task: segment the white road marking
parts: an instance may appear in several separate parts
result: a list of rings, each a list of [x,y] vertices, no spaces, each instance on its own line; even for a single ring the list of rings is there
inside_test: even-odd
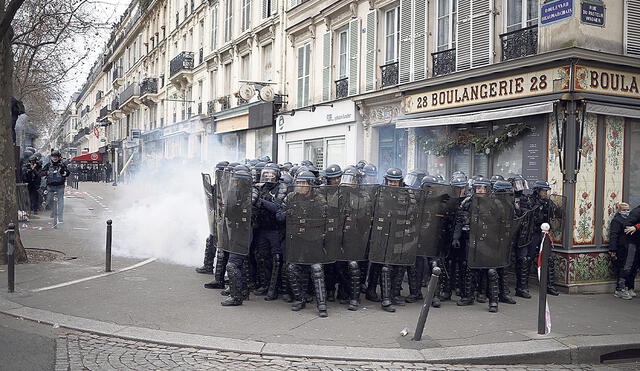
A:
[[[116,271],[110,272],[106,272],[101,274],[88,277],[54,285],[37,289],[31,290],[31,292],[40,292],[67,286],[86,281],[94,279],[108,276],[134,269],[152,262],[156,260],[156,258],[150,258],[145,260],[128,267]]]

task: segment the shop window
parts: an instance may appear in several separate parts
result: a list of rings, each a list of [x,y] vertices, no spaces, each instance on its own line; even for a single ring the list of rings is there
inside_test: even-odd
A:
[[[640,146],[637,144],[640,143],[640,122],[636,121],[629,123],[630,130],[629,131],[629,138],[625,141],[630,144],[629,159],[633,159],[632,161],[628,161],[630,165],[628,169],[629,173],[628,181],[626,183],[628,186],[627,194],[629,203],[632,208],[640,205],[640,164],[637,160],[640,156]]]

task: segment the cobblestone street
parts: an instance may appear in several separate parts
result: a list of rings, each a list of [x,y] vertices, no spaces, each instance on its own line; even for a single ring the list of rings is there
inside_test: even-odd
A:
[[[608,365],[452,365],[392,362],[363,362],[253,355],[169,346],[75,332],[58,336],[57,342],[55,370],[179,370],[289,370],[334,371],[403,370],[440,370],[444,371],[489,370],[599,370],[618,370],[627,371],[636,370],[640,367],[640,363],[631,363]]]

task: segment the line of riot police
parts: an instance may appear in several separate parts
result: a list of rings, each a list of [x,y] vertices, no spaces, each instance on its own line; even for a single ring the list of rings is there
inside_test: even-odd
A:
[[[249,299],[250,292],[267,300],[281,298],[290,303],[292,311],[298,311],[314,300],[320,316],[327,317],[327,303],[338,300],[352,310],[358,310],[362,292],[368,300],[381,303],[381,309],[395,313],[395,307],[422,300],[422,288],[430,270],[437,265],[444,273],[432,305],[437,308],[455,294],[460,297],[457,304],[461,306],[489,302],[489,312],[498,312],[498,302],[515,304],[505,281],[505,269],[515,255],[516,295],[529,299],[528,280],[530,267],[536,256],[541,239],[539,225],[549,222],[556,234],[561,233],[564,204],[562,197],[547,195],[551,187],[544,181],[536,182],[530,194],[524,177],[517,175],[506,180],[499,175],[489,179],[479,176],[469,179],[461,172],[454,173],[448,185],[443,178],[412,170],[404,178],[401,169],[389,168],[384,175],[384,184],[377,184],[377,167],[362,161],[343,170],[335,164],[320,172],[310,163],[275,165],[267,158],[244,164],[221,162],[216,165],[213,182],[208,174],[202,174],[208,209],[210,235],[206,242],[204,266],[196,269],[200,273],[214,273],[214,281],[205,284],[205,288],[220,289],[229,297],[222,302],[222,306],[237,306]],[[550,258],[548,293],[558,294],[552,284],[555,270]],[[402,297],[402,287],[406,275],[410,294]],[[228,286],[225,290],[225,272],[228,277]]]

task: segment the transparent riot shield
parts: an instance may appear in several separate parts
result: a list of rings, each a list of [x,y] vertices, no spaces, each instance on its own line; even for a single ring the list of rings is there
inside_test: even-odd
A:
[[[361,261],[367,259],[367,249],[372,223],[375,193],[378,185],[360,185],[342,184],[340,188],[342,203],[341,215],[343,228],[342,229],[343,233],[336,260],[353,261]]]
[[[377,263],[396,265],[414,265],[418,244],[418,228],[420,220],[419,206],[421,199],[422,190],[401,187],[379,186],[373,216],[372,230],[370,236],[369,261]]]
[[[325,240],[327,213],[327,208],[326,192],[322,192],[324,187],[306,185],[304,186],[296,185],[288,187],[288,192],[284,204],[284,208],[286,212],[286,229],[285,233],[286,245],[286,258],[288,263],[303,264],[330,263],[334,262],[334,252],[325,248]]]
[[[517,222],[515,218],[514,198],[513,194],[501,193],[499,194],[489,194],[482,196],[475,195],[472,199],[470,213],[471,217],[470,224],[469,241],[467,255],[467,263],[470,268],[475,269],[499,268],[508,266],[510,262],[510,253],[514,234],[517,230]]]

